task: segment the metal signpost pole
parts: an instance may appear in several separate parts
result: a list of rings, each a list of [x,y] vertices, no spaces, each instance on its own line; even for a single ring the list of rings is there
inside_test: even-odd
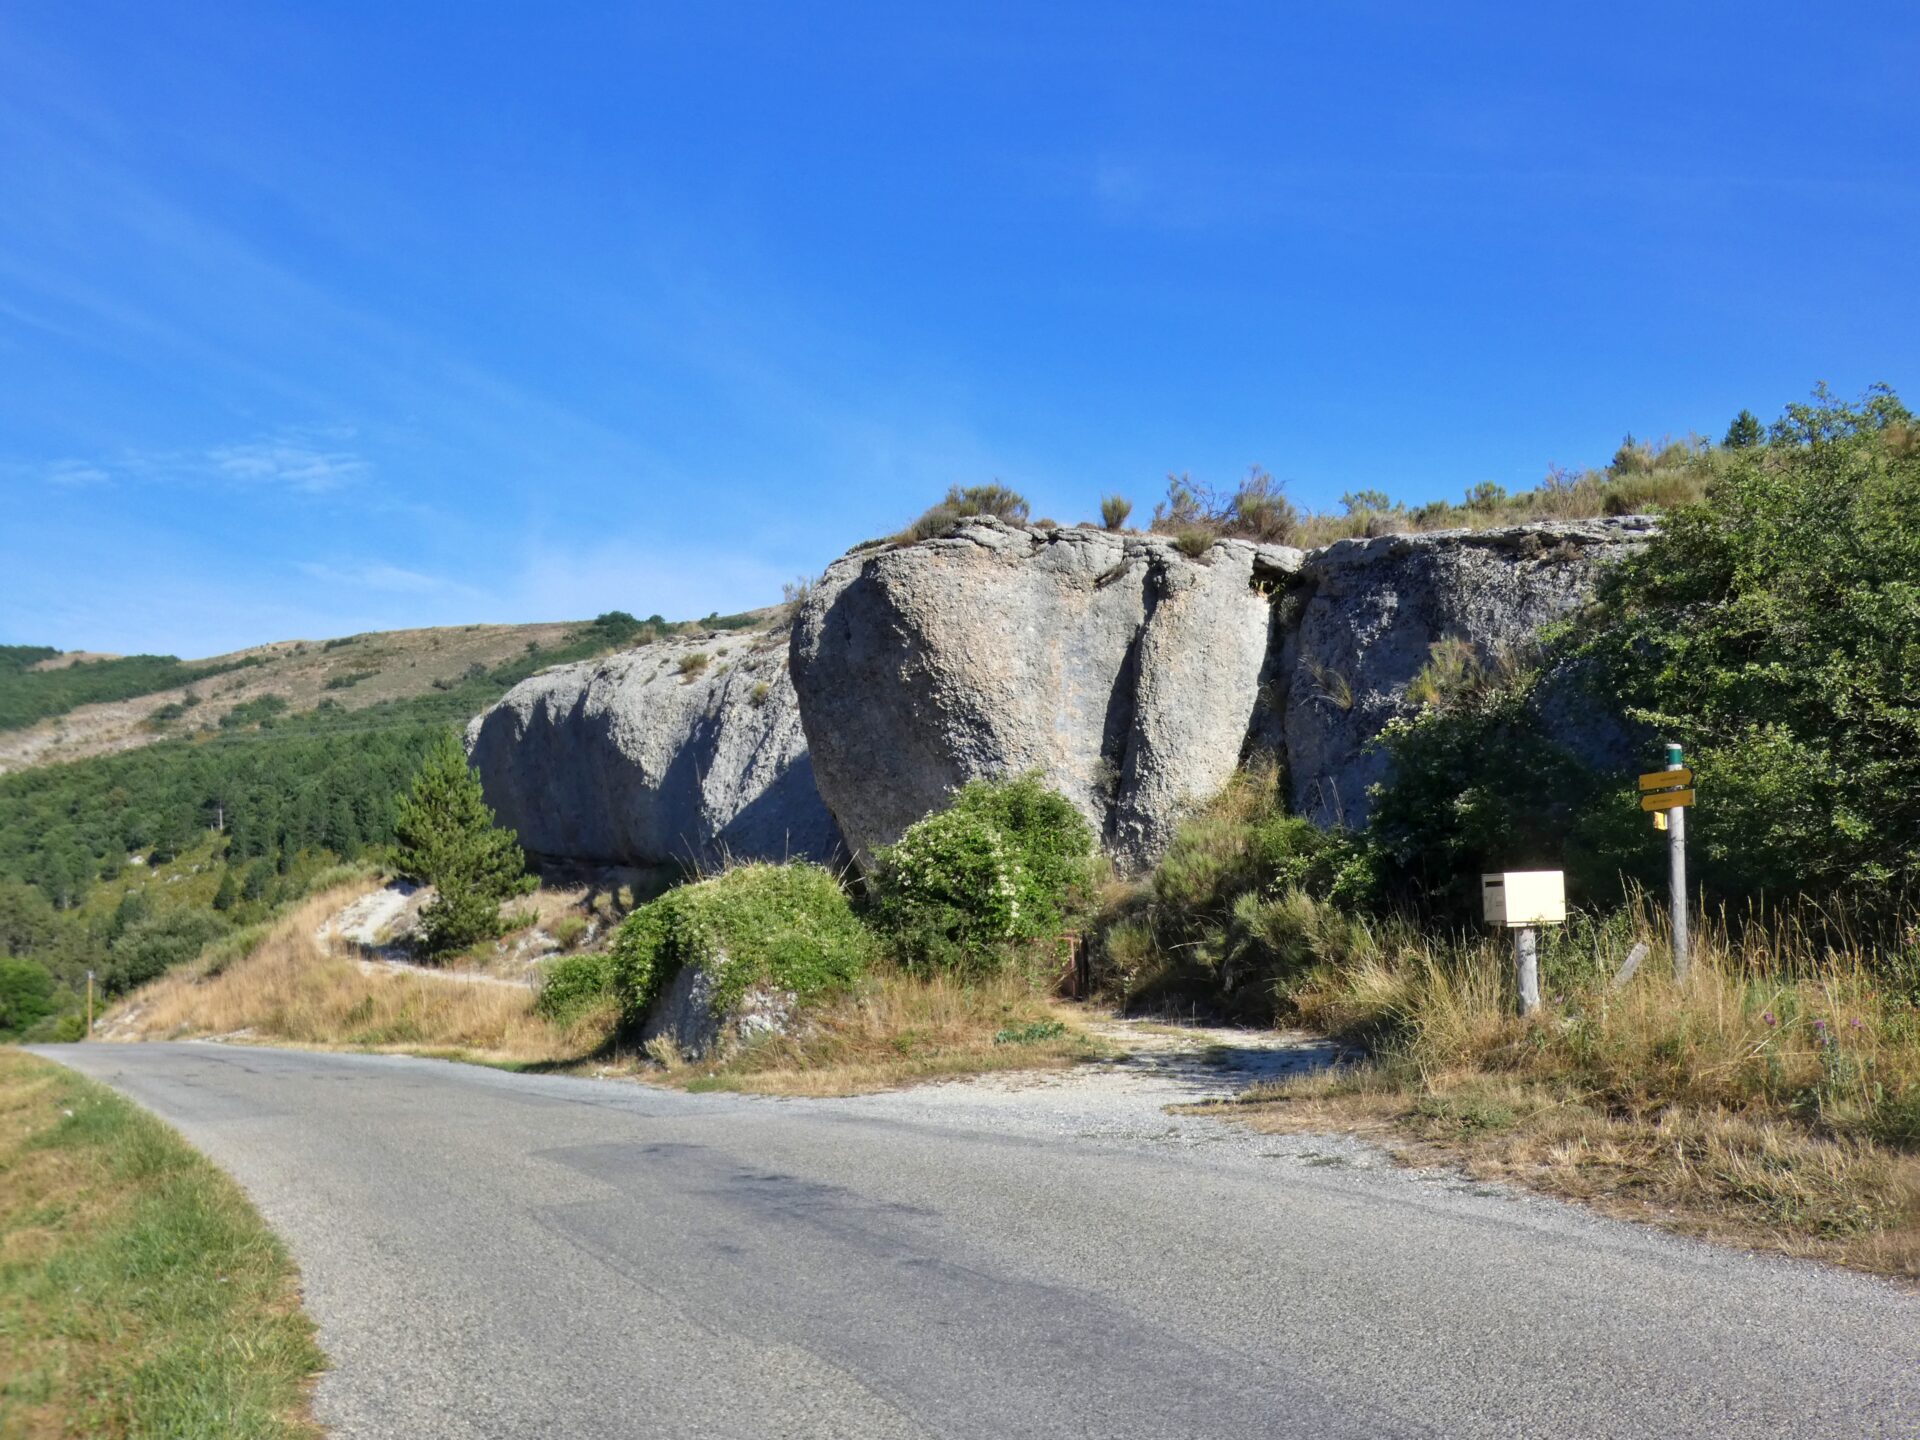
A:
[[[1671,927],[1675,981],[1683,982],[1688,978],[1690,955],[1685,848],[1685,806],[1677,806],[1668,812]],[[1685,770],[1681,746],[1670,743],[1667,747],[1667,770],[1674,771]]]

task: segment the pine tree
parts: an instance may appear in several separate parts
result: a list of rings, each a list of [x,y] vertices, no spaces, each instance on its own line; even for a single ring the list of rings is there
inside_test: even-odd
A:
[[[223,870],[221,882],[212,901],[213,909],[223,912],[231,909],[239,901],[239,888],[235,881],[233,868],[229,867]]]
[[[275,874],[275,866],[270,859],[261,856],[248,868],[241,896],[248,901],[259,901],[265,899]]]
[[[439,894],[421,913],[422,941],[428,954],[444,954],[500,933],[500,903],[531,888],[534,882],[525,873],[525,858],[513,832],[498,827],[457,738],[449,732],[430,750],[407,795],[396,805],[394,865],[402,874],[435,887]]]
[[[1758,418],[1749,410],[1743,408],[1731,423],[1723,444],[1726,448],[1741,449],[1759,445],[1766,436]]]

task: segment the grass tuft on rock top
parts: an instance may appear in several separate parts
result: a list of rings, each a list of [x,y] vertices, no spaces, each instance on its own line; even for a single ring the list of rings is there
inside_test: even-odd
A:
[[[697,964],[712,973],[715,1014],[726,1013],[750,988],[763,983],[792,993],[805,1003],[848,985],[867,968],[875,955],[872,939],[853,911],[837,878],[820,866],[801,863],[741,865],[713,877],[677,888],[639,908],[622,924],[609,953],[612,984],[628,1022],[638,1024],[684,966]]]
[[[0,1051],[0,1432],[11,1437],[218,1436],[244,1440],[319,1435],[306,1410],[309,1380],[325,1363],[299,1304],[297,1274],[288,1256],[234,1184],[160,1122],[106,1088],[53,1064],[15,1051]]]
[[[1028,522],[1030,511],[1027,500],[1016,492],[997,483],[964,487],[953,485],[943,500],[926,510],[911,524],[892,538],[892,544],[903,545],[947,535],[965,518],[980,515],[993,516],[1011,523],[1022,524]]]

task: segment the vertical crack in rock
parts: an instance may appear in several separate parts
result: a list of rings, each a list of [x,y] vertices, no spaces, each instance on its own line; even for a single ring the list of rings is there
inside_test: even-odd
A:
[[[1101,823],[1096,832],[1102,837],[1103,848],[1112,849],[1119,810],[1119,793],[1129,764],[1136,719],[1140,645],[1144,637],[1144,625],[1137,629],[1127,648],[1125,659],[1111,689],[1100,745],[1101,767],[1100,777],[1104,803]]]

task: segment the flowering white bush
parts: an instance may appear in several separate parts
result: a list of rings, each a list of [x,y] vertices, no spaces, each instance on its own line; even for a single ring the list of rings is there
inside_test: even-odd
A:
[[[950,809],[929,816],[909,828],[898,844],[880,852],[873,884],[875,917],[892,937],[899,956],[909,964],[991,969],[1011,946],[1053,938],[1063,928],[1074,891],[1084,883],[1092,850],[1092,833],[1069,802],[1030,778],[996,784],[977,781],[961,791]]]

